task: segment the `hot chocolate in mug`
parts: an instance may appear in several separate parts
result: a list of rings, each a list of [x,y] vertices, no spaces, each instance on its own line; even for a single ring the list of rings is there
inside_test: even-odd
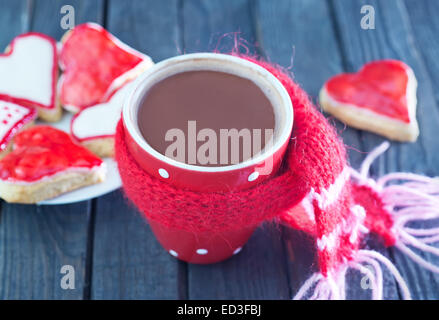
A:
[[[141,168],[151,175],[177,187],[199,192],[231,192],[252,187],[273,176],[279,168],[291,135],[293,124],[293,107],[287,91],[271,73],[257,64],[235,56],[213,53],[196,53],[179,56],[162,61],[151,68],[138,79],[132,92],[126,100],[123,109],[122,119],[125,135],[125,142],[130,153]],[[219,233],[207,232],[195,234],[183,230],[171,228],[150,219],[151,227],[158,240],[170,254],[182,260],[193,263],[214,263],[225,259],[239,252],[257,226],[247,226],[242,229]]]

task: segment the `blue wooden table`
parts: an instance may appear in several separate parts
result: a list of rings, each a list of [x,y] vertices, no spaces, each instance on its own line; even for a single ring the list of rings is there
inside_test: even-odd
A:
[[[59,39],[65,31],[60,26],[60,9],[65,3],[74,6],[76,24],[87,21],[98,22],[131,46],[150,55],[156,62],[181,53],[231,48],[233,37],[220,38],[224,34],[239,31],[251,51],[292,70],[296,79],[315,100],[319,89],[330,76],[343,71],[354,71],[367,61],[384,58],[402,59],[413,68],[418,79],[418,118],[422,135],[415,144],[393,143],[391,149],[373,165],[373,175],[380,175],[392,171],[403,170],[439,176],[439,20],[439,0],[332,0],[83,0],[0,0],[0,48],[5,48],[14,36],[30,30],[40,31]],[[174,259],[159,246],[150,229],[136,210],[124,200],[120,190],[86,202],[60,206],[38,206],[1,203],[0,220],[0,298],[11,299],[289,299],[315,268],[313,242],[298,232],[268,223],[258,229],[240,254],[225,262],[209,266],[190,265]],[[417,266],[396,250],[386,249],[375,239],[370,239],[369,244],[393,260],[407,281],[414,299],[439,299],[439,277]],[[346,127],[333,120],[349,149],[350,160],[353,167],[358,166],[365,153],[383,141],[381,137]],[[375,8],[375,30],[365,30],[360,27],[361,7],[367,3]],[[352,273],[350,277],[349,297],[361,299],[371,294],[360,286],[361,275]],[[75,289],[65,290],[60,285],[62,265],[71,265],[75,271]],[[400,295],[392,277],[387,276],[385,298],[398,299]],[[438,263],[431,256],[425,255],[425,259]]]

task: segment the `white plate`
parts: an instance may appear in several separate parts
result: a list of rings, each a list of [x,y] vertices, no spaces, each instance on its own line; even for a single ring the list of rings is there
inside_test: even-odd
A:
[[[121,187],[121,180],[118,171],[116,162],[111,158],[105,158],[104,161],[107,166],[107,175],[105,181],[101,183],[82,188],[66,193],[55,198],[39,202],[38,205],[58,205],[78,202],[87,200],[104,195]],[[62,119],[56,123],[50,123],[49,125],[67,132],[69,132],[70,123],[73,115],[68,112],[64,112]],[[49,123],[45,123],[37,121],[37,124],[43,124],[47,125]]]

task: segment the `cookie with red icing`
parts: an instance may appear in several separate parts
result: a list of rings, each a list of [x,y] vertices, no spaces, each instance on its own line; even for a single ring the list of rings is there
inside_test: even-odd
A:
[[[62,47],[60,53],[60,64],[63,74],[60,80],[59,91],[61,103],[66,109],[72,112],[77,112],[86,107],[107,101],[115,91],[150,67],[153,63],[149,57],[137,51],[123,43],[99,25],[91,23],[87,23],[77,26],[62,38]]]
[[[130,82],[120,89],[112,96],[108,102],[103,103],[83,109],[72,118],[70,129],[72,137],[77,141],[97,155],[101,157],[112,157],[114,154],[114,140],[117,124],[121,116],[123,104],[127,96],[133,87],[134,82]]]
[[[57,196],[63,193],[85,186],[101,182],[105,179],[105,165],[103,161],[85,148],[75,143],[67,133],[49,126],[35,126],[27,130],[20,132],[14,139],[13,151],[6,155],[0,162],[0,197],[8,202],[29,203],[34,203]]]
[[[401,141],[415,141],[419,135],[419,131],[416,116],[416,107],[417,101],[416,97],[417,81],[412,69],[403,62],[396,60],[381,60],[369,63],[356,73],[344,73],[336,76],[327,81],[320,93],[320,103],[323,109],[350,126],[379,134],[391,139]]]
[[[0,159],[2,159],[11,149],[12,140],[16,134],[30,126],[33,123],[37,116],[37,112],[35,109],[25,106],[2,100],[0,100]]]
[[[57,99],[56,91],[58,76],[58,60],[56,44],[55,40],[43,34],[39,33],[31,32],[16,37],[7,48],[5,53],[0,56],[0,99],[10,101],[24,106],[36,108],[38,112],[39,117],[47,121],[57,121],[61,118],[62,111]]]

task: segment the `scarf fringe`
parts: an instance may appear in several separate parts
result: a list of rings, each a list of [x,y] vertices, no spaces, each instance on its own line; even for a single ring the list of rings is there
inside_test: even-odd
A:
[[[383,192],[383,199],[390,208],[390,212],[394,215],[394,232],[397,236],[397,240],[395,247],[404,253],[415,262],[432,272],[439,273],[439,266],[435,265],[421,257],[414,250],[431,254],[439,258],[439,248],[432,245],[439,242],[439,227],[421,228],[414,228],[406,225],[413,222],[427,222],[438,225],[439,219],[439,180],[414,175],[400,174],[393,174],[392,179],[410,179],[410,181],[398,186],[394,185],[386,187]]]
[[[383,270],[381,266],[382,264],[390,271],[399,287],[403,300],[411,300],[410,292],[406,283],[397,269],[390,260],[378,252],[371,250],[359,250],[354,256],[352,260],[347,262],[339,268],[337,272],[328,274],[326,277],[320,273],[314,273],[302,286],[296,294],[293,299],[298,300],[306,299],[313,300],[346,300],[346,274],[349,269],[355,269],[365,275],[369,283],[365,290],[371,289],[371,298],[374,300],[383,300]],[[362,282],[360,285],[364,285]]]
[[[335,280],[333,275],[329,273],[326,277],[321,273],[314,273],[302,286],[296,294],[292,300],[300,300],[304,299],[315,300],[340,300],[345,299],[345,277],[346,267],[341,272],[339,272]]]
[[[432,272],[439,273],[439,266],[428,261],[413,250],[434,255],[439,257],[439,248],[432,245],[439,243],[439,177],[433,178],[415,174],[399,172],[387,174],[375,181],[369,177],[370,165],[389,148],[390,144],[386,141],[369,153],[363,162],[359,171],[351,169],[351,177],[356,180],[358,184],[368,186],[380,194],[387,210],[392,216],[394,223],[391,231],[396,237],[395,247],[405,254],[416,263]],[[395,265],[387,258],[376,251],[363,249],[355,252],[350,261],[346,261],[336,272],[328,273],[327,277],[320,273],[315,273],[303,284],[293,299],[297,300],[304,299],[316,299],[333,300],[346,299],[346,274],[349,268],[359,271],[367,277],[371,291],[371,298],[375,300],[383,299],[383,265],[390,271],[398,285],[403,299],[412,299],[408,287]],[[421,228],[409,226],[412,222],[427,222],[436,226]]]
[[[375,181],[368,177],[370,166],[376,158],[386,151],[390,145],[388,142],[384,142],[370,153],[364,161],[359,172],[352,170],[352,176],[357,179],[360,183],[368,185],[379,193],[386,206],[387,211],[393,216],[394,224],[392,231],[396,236],[396,240],[395,247],[405,254],[416,263],[430,271],[435,273],[439,273],[439,266],[433,264],[422,257],[413,250],[429,253],[439,257],[439,248],[431,245],[439,242],[439,227],[423,228],[414,228],[406,225],[413,222],[428,222],[431,224],[439,225],[439,178],[433,178],[411,173],[391,173],[384,176]]]

